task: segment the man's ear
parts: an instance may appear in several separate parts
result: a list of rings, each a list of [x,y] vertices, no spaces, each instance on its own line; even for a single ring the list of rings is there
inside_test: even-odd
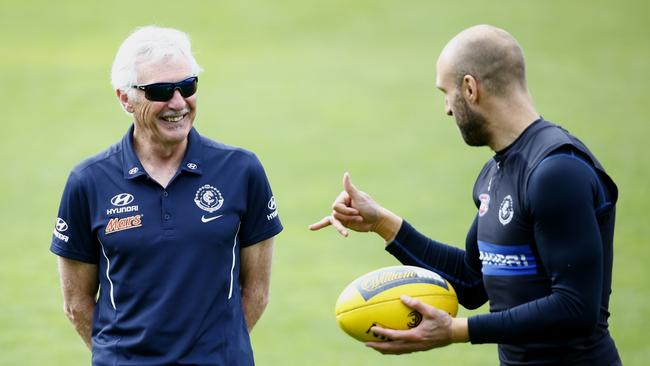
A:
[[[468,74],[463,77],[461,88],[461,94],[469,104],[474,104],[478,103],[479,99],[479,93],[478,82],[473,76]]]
[[[117,88],[116,93],[116,94],[124,110],[129,113],[134,113],[134,109],[132,104],[129,99],[128,93],[123,91]]]

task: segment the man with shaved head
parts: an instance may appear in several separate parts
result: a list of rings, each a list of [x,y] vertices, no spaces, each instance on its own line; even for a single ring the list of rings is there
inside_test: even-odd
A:
[[[565,130],[545,120],[537,113],[527,87],[523,52],[516,40],[506,31],[487,25],[478,25],[462,31],[445,46],[437,62],[437,87],[445,94],[445,113],[454,117],[465,142],[472,146],[489,146],[495,153],[479,173],[472,193],[477,212],[467,234],[464,250],[435,241],[418,232],[404,219],[383,207],[353,185],[347,172],[343,179],[344,189],[334,202],[332,214],[309,227],[315,231],[331,225],[346,237],[349,229],[362,232],[375,232],[385,240],[386,250],[404,264],[423,267],[439,273],[455,288],[460,304],[474,310],[489,301],[490,313],[454,319],[444,312],[407,296],[401,298],[405,304],[424,315],[419,325],[409,330],[395,330],[372,327],[379,341],[366,344],[381,353],[398,354],[426,350],[459,342],[498,343],[500,363],[504,365],[620,365],[621,361],[608,329],[608,306],[611,289],[613,241],[617,187],[588,148]]]

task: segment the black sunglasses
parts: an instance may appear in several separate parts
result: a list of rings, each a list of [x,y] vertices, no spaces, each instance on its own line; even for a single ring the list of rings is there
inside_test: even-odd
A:
[[[134,85],[133,88],[136,88],[145,92],[145,98],[151,101],[157,101],[162,102],[169,101],[173,97],[175,90],[179,90],[180,93],[185,99],[195,94],[197,88],[198,78],[197,76],[193,76],[178,82],[174,83],[162,82],[164,83],[156,83],[145,85]]]

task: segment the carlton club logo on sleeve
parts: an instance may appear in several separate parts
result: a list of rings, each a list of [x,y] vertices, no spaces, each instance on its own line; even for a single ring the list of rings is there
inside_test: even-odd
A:
[[[106,210],[106,215],[112,215],[122,213],[131,212],[135,212],[139,211],[138,205],[127,206],[135,200],[134,196],[128,193],[121,193],[112,197],[110,200],[111,205],[116,206]]]
[[[216,188],[210,185],[206,184],[198,189],[195,195],[194,201],[199,208],[210,213],[213,213],[221,208],[224,202],[224,199],[220,191]],[[206,223],[216,219],[223,215],[219,215],[210,217],[203,215],[200,220],[204,223]]]
[[[511,195],[507,195],[501,203],[498,215],[499,220],[504,226],[511,222],[514,215],[514,211],[513,200]]]
[[[270,214],[267,214],[267,221],[269,221],[277,217],[278,215],[276,202],[274,197],[272,196],[269,201],[267,205],[267,206],[271,212]]]
[[[64,232],[68,230],[68,224],[63,219],[59,218],[57,218],[57,223],[56,221],[55,227],[53,231],[53,235],[60,240],[61,240],[67,243],[69,240],[69,236],[62,234]]]

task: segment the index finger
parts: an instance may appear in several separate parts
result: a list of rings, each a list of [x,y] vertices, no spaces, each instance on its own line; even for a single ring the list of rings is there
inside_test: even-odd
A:
[[[317,231],[330,225],[334,226],[334,227],[342,236],[347,237],[349,234],[347,230],[340,221],[331,216],[327,216],[319,221],[308,226],[309,229],[313,231]]]
[[[370,330],[380,336],[382,336],[393,341],[398,341],[402,340],[411,341],[417,340],[412,330],[397,330],[379,327],[380,326],[373,326]]]
[[[331,223],[329,219],[329,216],[327,216],[322,219],[308,226],[309,229],[313,231],[316,231],[331,225]]]

